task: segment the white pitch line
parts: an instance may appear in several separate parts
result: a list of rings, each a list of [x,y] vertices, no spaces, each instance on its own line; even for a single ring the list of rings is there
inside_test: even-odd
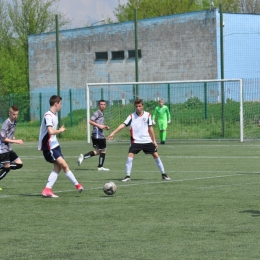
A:
[[[185,159],[259,159],[260,157],[260,156],[185,156],[179,155],[181,156],[175,155],[164,155],[160,157],[167,158]],[[22,159],[35,159],[35,158],[39,159],[43,159],[43,156],[18,156]],[[122,156],[119,155],[115,156],[109,156],[109,158],[125,158],[125,156]],[[66,158],[78,158],[78,156],[63,156]]]
[[[166,181],[147,182],[133,183],[129,183],[124,185],[120,185],[119,187],[138,186],[142,185],[159,184],[169,184],[175,182],[193,181],[200,180],[211,179],[218,178],[233,177],[237,176],[241,176],[244,174],[233,174],[231,175],[216,176],[208,177],[202,177],[185,179]],[[0,199],[22,196],[21,194],[17,194],[15,195],[0,195]],[[76,192],[74,188],[73,190],[67,190],[59,191],[55,191],[55,193],[75,192]],[[84,191],[97,190],[102,190],[102,187],[95,187],[97,188],[84,189]],[[30,194],[22,194],[25,196],[37,196],[42,194],[40,193],[34,193]]]
[[[250,182],[250,183],[234,184],[219,185],[211,186],[207,186],[197,187],[200,189],[207,189],[220,188],[224,187],[237,186],[252,185],[259,185],[260,182]]]

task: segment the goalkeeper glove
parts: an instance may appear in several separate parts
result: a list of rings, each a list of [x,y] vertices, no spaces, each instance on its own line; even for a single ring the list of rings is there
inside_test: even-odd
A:
[[[171,120],[168,120],[168,124],[172,123],[171,122]]]
[[[152,121],[152,124],[155,125],[156,125],[156,123],[153,119]]]

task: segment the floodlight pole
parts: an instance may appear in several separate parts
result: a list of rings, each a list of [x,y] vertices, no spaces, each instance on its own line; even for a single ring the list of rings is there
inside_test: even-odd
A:
[[[223,16],[222,5],[220,4],[220,41],[220,52],[221,58],[220,56],[221,70],[221,79],[224,79],[224,51],[223,34]],[[222,136],[224,139],[225,135],[225,99],[224,86],[224,82],[221,82],[221,96],[222,114]]]
[[[134,10],[134,15],[135,21],[134,19],[135,36],[135,81],[137,82],[139,81],[138,66],[138,33],[137,16],[137,9]],[[139,95],[138,85],[135,85],[134,88],[134,99],[140,96]]]
[[[60,96],[60,64],[59,47],[59,27],[58,16],[56,13],[55,17],[56,27],[56,55],[57,71],[57,95]],[[58,118],[59,124],[60,126],[60,121],[61,115],[60,117],[60,112],[58,114]]]

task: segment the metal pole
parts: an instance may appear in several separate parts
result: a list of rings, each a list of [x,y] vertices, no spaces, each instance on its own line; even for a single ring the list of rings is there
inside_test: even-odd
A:
[[[87,117],[87,143],[90,143],[90,126],[89,122],[90,118],[90,96],[88,83],[86,83],[86,90],[87,106],[87,111],[86,109]]]
[[[41,126],[42,116],[42,93],[39,93],[39,106],[40,120],[40,124]]]
[[[73,124],[72,111],[72,92],[70,88],[69,92],[70,102],[70,126],[74,125]]]
[[[221,79],[224,79],[224,52],[223,35],[223,16],[222,5],[220,4],[220,41],[220,52],[221,58],[220,56],[221,74]],[[225,137],[225,99],[224,86],[224,82],[221,82],[221,96],[222,114],[222,137]]]
[[[135,27],[134,25],[135,31],[135,79],[137,83],[139,81],[138,66],[138,33],[137,16],[137,9],[135,9],[134,12],[134,19],[135,17],[134,23]],[[139,97],[138,85],[135,85],[135,91],[134,100],[137,97]]]
[[[207,102],[208,104],[207,97],[207,84],[205,81],[204,86],[204,118],[207,119],[208,119],[208,111]]]
[[[171,110],[171,106],[170,102],[171,98],[170,93],[170,84],[168,84],[168,107],[170,112]]]
[[[60,65],[59,48],[59,27],[58,16],[56,13],[55,17],[56,25],[56,54],[57,76],[57,95],[60,96]],[[60,118],[61,116],[59,111],[58,116],[59,126],[60,124]]]

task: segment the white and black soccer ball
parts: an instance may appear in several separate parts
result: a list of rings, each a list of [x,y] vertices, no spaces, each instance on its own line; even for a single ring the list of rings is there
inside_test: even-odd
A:
[[[110,182],[105,183],[103,187],[103,189],[104,193],[108,195],[112,195],[115,194],[115,193],[117,189],[117,187],[115,183],[110,181]]]

